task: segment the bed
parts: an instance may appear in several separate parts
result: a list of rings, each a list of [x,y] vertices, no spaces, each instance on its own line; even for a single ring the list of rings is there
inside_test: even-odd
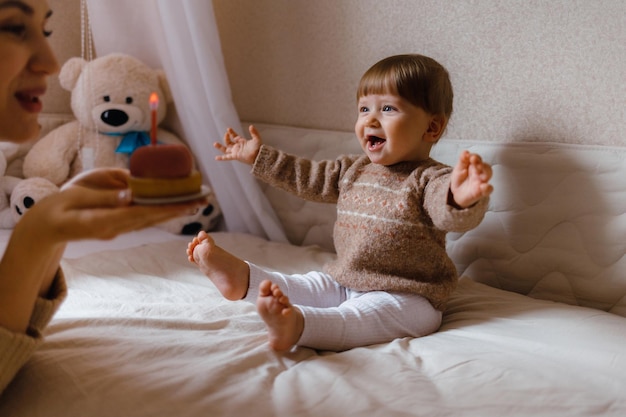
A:
[[[481,153],[493,166],[495,191],[483,224],[468,233],[449,235],[448,249],[460,273],[459,285],[451,298],[439,332],[419,339],[406,338],[338,353],[299,348],[287,353],[275,353],[267,346],[264,325],[251,303],[225,301],[209,281],[184,257],[188,237],[153,228],[104,242],[88,241],[69,245],[63,263],[70,295],[48,328],[45,342],[0,398],[0,415],[13,417],[58,416],[298,416],[626,416],[626,163],[626,148],[536,143],[498,143],[444,140],[435,149],[433,156],[451,164],[462,147]],[[272,242],[253,235],[216,231],[211,234],[221,246],[261,266],[286,272],[306,272],[335,257],[330,232],[334,218],[333,207],[305,203],[272,189],[265,189],[292,243]],[[317,158],[355,151],[352,133],[260,125],[264,138],[290,151]],[[0,235],[5,245],[9,230]]]

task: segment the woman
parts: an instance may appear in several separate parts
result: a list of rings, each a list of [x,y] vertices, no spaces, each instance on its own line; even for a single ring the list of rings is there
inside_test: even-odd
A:
[[[15,227],[0,263],[0,393],[4,389],[42,340],[42,332],[68,291],[59,264],[68,241],[84,239],[111,239],[119,234],[147,227],[194,210],[206,202],[199,201],[167,206],[146,206],[132,205],[130,193],[127,189],[127,170],[105,169],[91,172],[78,178],[59,193],[40,201],[26,213]],[[46,26],[51,13],[46,0],[0,0],[0,139],[20,144],[39,135],[38,113],[43,109],[40,97],[45,93],[47,77],[58,71],[59,65],[47,41],[49,35]]]

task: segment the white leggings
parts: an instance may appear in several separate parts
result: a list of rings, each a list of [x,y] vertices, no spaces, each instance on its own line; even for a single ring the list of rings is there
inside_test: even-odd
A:
[[[276,272],[269,272],[249,262],[250,269],[250,280],[248,292],[244,300],[256,302],[259,292],[259,284],[267,279],[278,285],[293,305],[304,314],[304,329],[297,345],[321,350],[340,351],[356,347],[387,342],[397,338],[408,337],[420,337],[435,332],[441,324],[442,313],[434,308],[427,299],[415,294],[387,292],[383,291],[359,292],[341,286],[329,275],[315,271],[304,274],[288,275]]]

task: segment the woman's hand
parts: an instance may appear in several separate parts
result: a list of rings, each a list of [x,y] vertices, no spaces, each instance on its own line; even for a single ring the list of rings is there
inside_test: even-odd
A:
[[[460,208],[466,208],[471,206],[482,198],[490,195],[493,191],[493,187],[489,182],[492,176],[492,170],[490,165],[482,161],[482,158],[477,154],[473,154],[467,151],[463,151],[452,173],[450,189],[453,197],[454,203]]]
[[[79,174],[63,185],[62,189],[66,189],[75,186],[82,186],[97,189],[126,189],[128,186],[128,180],[129,174],[128,170],[119,168],[97,168]]]
[[[223,144],[218,142],[214,143],[214,147],[224,154],[216,156],[215,159],[219,161],[223,161],[236,160],[245,163],[249,165],[253,165],[262,144],[262,141],[260,135],[254,126],[250,125],[249,130],[252,139],[247,139],[238,135],[232,128],[228,128],[223,139]]]
[[[111,239],[120,234],[148,227],[194,211],[207,202],[203,199],[182,203],[162,205],[139,205],[131,204],[132,196],[127,186],[129,174],[127,170],[110,168],[112,169],[97,169],[81,174],[63,186],[60,192],[43,199],[33,206],[19,222],[32,223],[39,231],[40,239],[49,239],[54,242],[63,242],[84,239]]]
[[[25,332],[32,314],[37,296],[46,298],[59,268],[59,263],[67,242],[84,239],[111,239],[120,234],[148,227],[195,210],[207,202],[203,199],[178,204],[146,206],[132,204],[130,192],[127,187],[128,171],[119,169],[98,169],[77,176],[57,193],[42,199],[26,212],[15,227],[0,263],[0,326],[15,332]]]

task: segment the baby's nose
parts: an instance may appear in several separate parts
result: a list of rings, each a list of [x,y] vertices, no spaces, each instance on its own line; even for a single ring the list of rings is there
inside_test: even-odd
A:
[[[367,125],[370,126],[375,126],[379,124],[379,122],[378,118],[374,115],[370,115],[367,120]]]

